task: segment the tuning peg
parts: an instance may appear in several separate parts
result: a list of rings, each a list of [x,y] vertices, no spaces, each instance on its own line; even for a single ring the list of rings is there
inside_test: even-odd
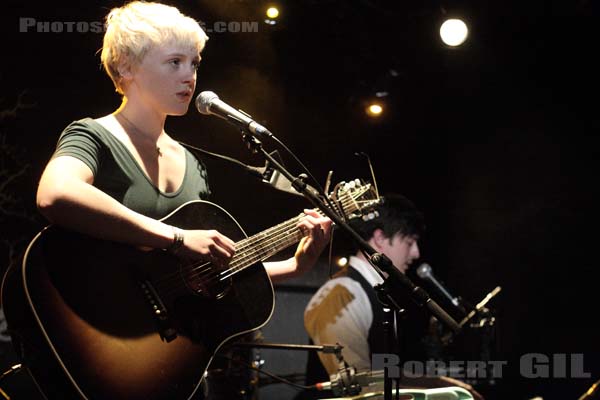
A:
[[[331,183],[332,178],[333,170],[330,170],[328,173],[326,180],[324,189],[324,193],[327,194],[329,192],[329,188]]]
[[[369,214],[364,214],[362,217],[363,220],[366,221],[372,220],[378,217],[379,217],[379,212],[375,210],[375,211],[367,213]]]

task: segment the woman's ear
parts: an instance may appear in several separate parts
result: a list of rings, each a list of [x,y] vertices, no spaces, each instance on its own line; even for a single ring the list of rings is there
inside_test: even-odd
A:
[[[133,76],[133,69],[131,63],[123,61],[117,68],[121,81],[122,84],[127,82],[131,80]]]
[[[124,61],[118,65],[116,69],[118,74],[119,74],[118,79],[117,90],[120,94],[124,95],[125,90],[129,85],[133,79],[133,68],[130,62]]]

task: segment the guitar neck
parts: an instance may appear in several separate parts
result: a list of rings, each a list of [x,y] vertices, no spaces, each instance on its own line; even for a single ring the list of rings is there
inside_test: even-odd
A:
[[[281,251],[297,243],[302,239],[303,235],[302,231],[297,226],[298,222],[305,214],[301,214],[297,216],[252,236],[236,243],[236,252],[229,265],[229,271],[225,278],[245,269],[259,261],[263,261]],[[343,213],[349,213],[362,209],[356,198],[368,191],[370,186],[367,185],[360,190],[358,194],[354,197],[348,194],[341,196],[338,200],[338,205]],[[324,214],[316,208],[315,211],[321,215]]]
[[[229,265],[232,273],[236,273],[260,261],[265,260],[283,250],[299,242],[303,238],[303,233],[297,226],[300,219],[304,214],[299,215],[236,243],[236,252]]]

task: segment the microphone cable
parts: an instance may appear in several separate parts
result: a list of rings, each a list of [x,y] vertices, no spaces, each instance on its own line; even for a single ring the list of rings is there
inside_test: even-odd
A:
[[[339,216],[345,219],[344,213],[337,209],[334,205],[330,200],[328,195],[325,193],[324,189],[321,185],[316,179],[310,171],[294,153],[281,141],[274,135],[270,137],[293,158],[301,168],[310,178],[316,186],[317,190],[321,195],[331,210]]]
[[[313,390],[315,385],[308,386],[295,383],[289,380],[269,372],[256,367],[239,360],[237,360],[228,356],[220,354],[216,354],[216,357],[224,358],[248,369],[256,371],[269,377],[274,380],[285,384],[301,390]],[[294,374],[291,376],[297,376],[302,374]]]

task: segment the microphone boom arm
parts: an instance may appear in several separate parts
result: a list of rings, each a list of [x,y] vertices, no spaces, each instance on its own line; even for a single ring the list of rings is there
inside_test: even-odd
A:
[[[417,305],[424,306],[437,318],[456,334],[462,329],[457,322],[433,300],[425,290],[417,286],[405,275],[396,268],[388,257],[378,252],[368,243],[337,214],[323,203],[315,189],[309,186],[302,175],[295,177],[263,148],[261,142],[253,134],[248,134],[244,137],[253,153],[259,153],[277,170],[291,182],[294,189],[300,193],[312,204],[318,208],[338,226],[351,236],[363,252],[367,254],[370,261],[387,274],[385,295],[389,298],[391,304],[396,305],[400,303],[395,297],[398,289],[407,292]]]

